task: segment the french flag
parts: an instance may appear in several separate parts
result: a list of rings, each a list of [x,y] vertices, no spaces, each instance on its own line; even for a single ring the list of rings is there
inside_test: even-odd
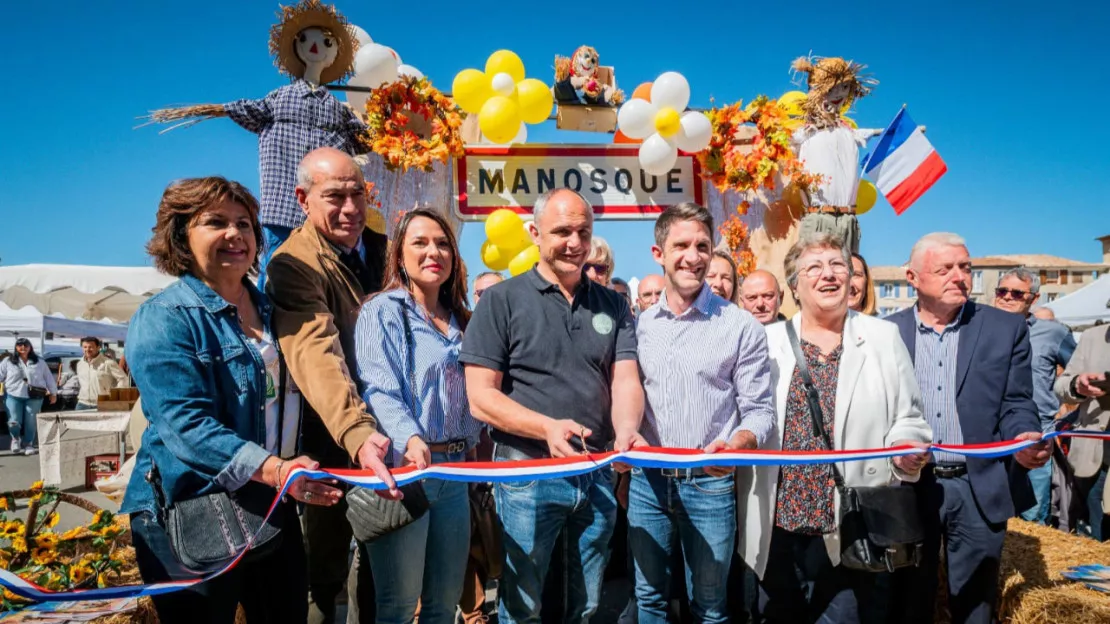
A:
[[[877,144],[864,165],[865,172],[899,215],[907,209],[939,179],[946,173],[948,167],[903,107],[882,134]]]

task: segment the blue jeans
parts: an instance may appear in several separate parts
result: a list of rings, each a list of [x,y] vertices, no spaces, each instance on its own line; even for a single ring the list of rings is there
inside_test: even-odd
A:
[[[707,476],[666,477],[657,469],[633,469],[629,497],[629,543],[635,566],[635,589],[639,624],[667,624],[670,593],[673,537],[676,533],[684,556],[686,584],[693,620],[709,624],[729,623],[727,583],[736,537],[736,505],[734,476],[717,477]]]
[[[39,398],[20,398],[7,394],[5,400],[5,407],[7,411],[9,432],[12,438],[19,438],[23,447],[30,447],[35,445],[37,432],[37,415],[41,410],[43,399]]]
[[[598,607],[604,568],[609,555],[609,542],[615,526],[617,503],[614,491],[612,470],[606,467],[578,477],[545,479],[513,483],[498,483],[495,489],[497,512],[503,527],[505,562],[500,588],[499,621],[503,624],[540,624],[542,591],[556,540],[565,527],[567,565],[565,571],[567,592],[564,622],[586,624]]]
[[[263,246],[259,260],[259,274],[257,285],[259,290],[265,292],[265,287],[266,269],[277,248],[288,239],[293,229],[279,226],[262,226],[262,236]]]
[[[376,624],[412,624],[419,600],[421,624],[453,624],[464,581],[470,543],[470,505],[467,483],[430,479],[422,483],[429,502],[429,510],[416,521],[367,545],[376,588]],[[433,463],[466,461],[463,453],[448,454],[433,453]]]
[[[1053,464],[1051,458],[1044,466],[1029,471],[1028,475],[1036,498],[1036,505],[1021,513],[1021,518],[1027,521],[1046,525],[1048,521],[1051,507],[1052,473]]]

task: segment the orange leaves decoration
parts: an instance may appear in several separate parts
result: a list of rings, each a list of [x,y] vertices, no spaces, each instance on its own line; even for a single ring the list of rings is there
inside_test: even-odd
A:
[[[756,269],[756,259],[754,253],[750,250],[749,230],[746,224],[737,215],[733,215],[720,226],[720,232],[737,266],[737,273],[740,278],[745,277]],[[740,214],[745,214],[748,207],[748,202],[742,202],[736,211]]]
[[[434,162],[447,163],[451,158],[460,157],[465,153],[461,133],[462,117],[451,100],[433,87],[426,78],[405,77],[400,80],[372,91],[366,102],[367,130],[363,138],[372,151],[383,157],[389,169],[406,171],[413,168],[431,172]]]
[[[791,132],[787,126],[789,118],[785,110],[765,96],[759,96],[746,107],[740,102],[721,108],[712,109],[707,113],[713,126],[713,135],[708,149],[697,154],[705,178],[711,181],[721,193],[730,190],[742,193],[761,189],[774,190],[777,173],[788,183],[792,183],[805,190],[819,181],[819,177],[806,173],[802,162],[797,159],[790,142]],[[750,147],[737,141],[735,137],[738,128],[753,123],[757,130]]]

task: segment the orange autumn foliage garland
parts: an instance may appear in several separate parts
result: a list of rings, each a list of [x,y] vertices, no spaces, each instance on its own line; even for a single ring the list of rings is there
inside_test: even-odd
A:
[[[367,128],[364,139],[372,151],[383,157],[388,168],[406,170],[413,168],[431,172],[434,162],[448,163],[451,158],[460,157],[465,153],[461,134],[462,118],[453,101],[432,86],[426,78],[407,77],[373,91],[366,103]],[[421,118],[430,128],[426,137],[413,130],[410,124],[414,116]]]

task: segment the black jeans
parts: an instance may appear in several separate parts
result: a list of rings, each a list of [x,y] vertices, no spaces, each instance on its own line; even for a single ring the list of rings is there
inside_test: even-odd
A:
[[[214,579],[183,590],[152,597],[161,624],[191,624],[201,622],[215,624],[234,623],[238,604],[242,604],[249,624],[303,624],[308,618],[308,607],[305,557],[300,528],[293,505],[286,502],[275,513],[285,514],[280,543],[275,551],[260,559],[240,563],[237,567]],[[173,553],[166,533],[149,511],[131,514],[132,537],[138,565],[144,584],[197,578],[195,574],[181,567]]]
[[[889,616],[887,612],[892,584],[888,574],[863,572],[832,565],[822,536],[797,534],[775,526],[772,534],[768,564],[758,588],[758,603],[752,613],[752,622],[792,624],[845,624],[861,622],[868,624],[886,622]]]

